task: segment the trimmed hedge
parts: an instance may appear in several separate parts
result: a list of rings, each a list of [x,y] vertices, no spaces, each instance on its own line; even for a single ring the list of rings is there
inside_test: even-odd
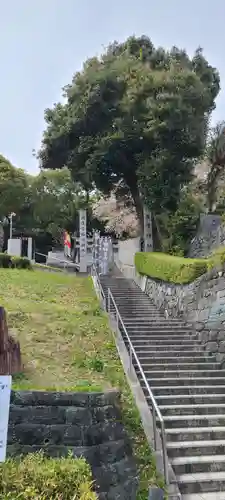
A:
[[[207,272],[208,266],[207,259],[190,259],[157,252],[138,252],[135,256],[135,267],[139,274],[144,275],[164,281],[179,284],[187,284],[193,281],[200,276]]]
[[[31,263],[29,259],[25,257],[20,257],[12,256],[6,253],[0,253],[0,268],[7,268],[26,269],[32,269],[32,267]]]
[[[21,500],[45,500],[49,499],[56,500],[72,500],[97,500],[97,496],[93,489],[93,483],[90,468],[83,458],[75,459],[70,455],[66,458],[53,459],[45,457],[43,453],[40,452],[15,459],[9,459],[0,466],[0,499]]]

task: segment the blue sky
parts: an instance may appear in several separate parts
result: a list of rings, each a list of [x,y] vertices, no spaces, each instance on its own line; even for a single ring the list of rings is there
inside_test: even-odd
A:
[[[111,41],[116,39],[120,41],[133,34],[150,36],[154,44],[170,48],[173,44],[186,49],[191,55],[196,47],[202,46],[210,63],[219,69],[221,77],[221,91],[213,117],[213,121],[225,119],[225,30],[224,26],[225,12],[225,4],[224,0],[164,0],[112,0],[0,0],[0,56],[1,66],[0,91],[0,153],[6,156],[15,165],[33,173],[37,172],[37,163],[32,154],[32,149],[39,147],[44,126],[44,109],[61,99],[61,87],[70,82],[73,74],[79,69],[86,58],[99,53]]]

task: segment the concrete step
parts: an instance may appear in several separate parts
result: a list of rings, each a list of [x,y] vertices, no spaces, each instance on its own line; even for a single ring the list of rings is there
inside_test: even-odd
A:
[[[172,429],[183,428],[183,429],[192,427],[204,427],[202,428],[211,427],[225,427],[225,412],[220,414],[216,412],[215,413],[203,414],[199,413],[193,414],[188,414],[184,415],[184,414],[179,415],[179,413],[172,415],[166,415],[162,412],[161,412],[165,423],[165,427],[168,429]]]
[[[159,405],[161,413],[165,416],[170,416],[174,415],[178,416],[185,415],[183,416],[193,415],[194,417],[197,415],[224,415],[225,419],[225,403],[206,403],[204,404],[197,404],[163,405]]]
[[[171,464],[176,475],[190,474],[212,472],[220,472],[225,471],[225,455],[207,455],[205,456],[182,457],[178,457],[171,460]]]
[[[179,325],[190,328],[194,328],[194,324],[193,323],[184,321],[185,320],[169,317],[171,318],[166,318],[164,314],[160,311],[157,312],[161,312],[161,313],[163,317],[163,321],[167,324],[175,325]],[[129,315],[128,317],[124,317],[124,321],[127,323],[133,323],[135,320],[135,318],[131,318]],[[140,320],[140,324],[146,323],[148,319],[144,314]]]
[[[209,426],[205,427],[196,427],[166,428],[165,433],[166,431],[167,442],[193,441],[195,440],[199,441],[203,440],[204,441],[216,440],[225,439],[225,426]],[[206,424],[208,423],[206,419]]]
[[[149,325],[153,324],[160,320],[164,319],[164,316],[163,316],[158,313],[152,313],[147,311],[147,315],[146,312],[146,308],[144,311],[140,311],[140,309],[137,309],[134,313],[134,309],[126,311],[127,310],[121,309],[118,305],[118,309],[120,314],[123,318],[126,316],[130,316],[131,318],[134,314],[135,315],[135,319],[137,323],[135,323],[136,327],[138,326],[139,321],[143,315],[144,314],[146,315],[146,319],[148,320]],[[112,311],[113,307],[110,306]]]
[[[153,323],[143,327],[141,325],[137,326],[138,325],[124,325],[131,338],[135,336],[140,336],[152,338],[153,337],[160,339],[162,336],[162,341],[165,337],[170,342],[177,338],[179,342],[183,340],[191,340],[196,339],[200,344],[200,341],[195,331],[190,331],[190,329],[185,330],[180,328],[169,328],[162,325],[159,326]]]
[[[149,340],[145,341],[141,340],[132,341],[132,343],[134,347],[137,352],[141,352],[145,351],[149,353],[151,357],[151,355],[155,352],[160,353],[164,355],[166,351],[167,353],[171,352],[181,352],[185,354],[187,352],[196,353],[202,353],[205,357],[205,353],[203,350],[201,346],[197,346],[191,342],[190,344],[184,343],[183,345],[182,343],[178,344],[157,344],[149,339]],[[125,344],[129,344],[128,340],[125,339]]]
[[[187,405],[198,404],[209,404],[213,403],[218,404],[225,403],[225,393],[218,394],[210,393],[202,395],[203,394],[182,394],[182,392],[179,396],[179,394],[175,395],[155,395],[155,399],[156,399],[158,405],[184,405],[189,404]]]
[[[125,298],[117,295],[115,293],[114,297],[116,304],[122,307],[127,307],[125,306],[133,305],[136,309],[139,304],[142,309],[144,309],[144,307],[147,307],[149,311],[156,312],[160,312],[158,308],[153,306],[149,303],[148,299],[144,299],[138,295],[134,294],[131,297],[130,293],[129,296]]]
[[[154,349],[149,346],[139,346],[141,347],[136,346],[136,350],[139,357],[145,357],[145,358],[149,356],[149,361],[153,358],[159,358],[163,361],[169,359],[172,363],[175,358],[176,363],[192,361],[199,362],[205,362],[206,358],[205,357],[205,352],[202,350],[196,350],[192,349],[188,350],[176,350],[174,345],[174,349],[169,348],[166,350],[162,350],[159,348]],[[211,361],[211,357],[209,362],[213,362]]]
[[[132,303],[127,303],[126,305],[122,305],[119,301],[117,304],[118,309],[122,311],[122,309],[125,313],[126,311],[134,315],[134,314],[138,313],[138,314],[147,312],[147,314],[152,316],[153,318],[156,316],[160,317],[161,315],[157,310],[153,310],[148,308],[148,306],[139,305],[137,302],[137,300],[136,300]],[[135,303],[136,305],[133,304]]]
[[[188,350],[193,348],[202,350],[202,345],[199,341],[187,338],[188,339],[179,339],[179,337],[177,341],[171,341],[171,340],[167,338],[163,339],[158,339],[155,335],[153,339],[150,335],[146,336],[138,335],[140,336],[132,337],[131,339],[134,346],[138,345],[149,346],[149,348],[157,350],[164,350],[170,349],[174,347],[175,350],[179,350],[179,348],[185,348]],[[128,342],[127,340],[124,342]]]
[[[163,314],[158,310],[152,307],[145,303],[143,304],[142,300],[138,300],[138,298],[134,298],[131,300],[127,299],[123,304],[120,300],[115,300],[117,307],[126,311],[127,310],[131,311],[133,313],[137,311],[137,312],[141,310],[142,311],[147,315],[150,313],[154,316],[155,314],[159,316]]]
[[[131,340],[135,337],[143,338],[145,337],[151,339],[155,338],[160,340],[167,339],[168,342],[173,342],[176,340],[179,342],[183,340],[188,340],[193,341],[198,340],[198,339],[197,335],[187,331],[188,332],[176,331],[175,332],[175,329],[173,334],[171,334],[171,331],[166,329],[160,328],[149,328],[145,330],[134,328],[127,328],[125,327],[129,335]],[[122,327],[121,329],[121,333],[123,331]]]
[[[213,376],[209,377],[201,377],[191,378],[187,376],[185,377],[171,377],[167,378],[165,373],[165,377],[163,377],[163,382],[162,380],[162,376],[158,378],[161,374],[161,372],[156,372],[158,373],[154,373],[154,377],[152,377],[149,381],[150,387],[151,387],[153,391],[155,387],[160,387],[162,383],[167,383],[169,387],[170,386],[176,387],[176,386],[181,384],[185,387],[192,385],[194,387],[197,385],[206,385],[215,383],[216,386],[221,385],[221,387],[224,383],[224,377]]]
[[[172,335],[171,328],[173,331],[173,327],[175,330],[181,331],[185,333],[191,333],[196,334],[196,330],[193,327],[185,325],[178,323],[174,323],[170,324],[164,317],[156,318],[153,320],[148,318],[147,317],[145,321],[143,321],[142,322],[140,318],[137,322],[135,317],[132,320],[124,319],[124,316],[123,319],[125,325],[127,329],[133,329],[134,327],[138,330],[142,330],[148,329],[153,327],[158,329],[162,329],[166,328],[166,330],[171,332]]]
[[[169,332],[171,335],[183,333],[184,334],[191,334],[195,333],[196,334],[195,330],[178,324],[176,325],[169,325],[166,323],[154,321],[149,321],[145,324],[133,322],[132,322],[128,324],[125,322],[124,323],[128,331],[133,331],[133,330],[146,332],[144,331],[150,331],[150,332],[155,329],[157,331],[162,331]]]
[[[225,444],[225,439],[220,440],[214,440],[202,441],[193,440],[195,441],[173,442],[167,442],[167,451],[170,458],[173,458],[181,456],[185,457],[198,456],[200,457],[206,455],[219,455],[224,454]]]
[[[167,386],[163,385],[165,386],[154,387],[153,391],[154,395],[154,396],[165,395],[171,396],[175,394],[178,398],[180,394],[184,394],[192,396],[197,394],[205,396],[205,395],[214,393],[215,394],[220,394],[224,395],[225,393],[225,385],[198,385],[200,386],[195,385],[185,386],[186,385],[171,386]],[[144,390],[145,386],[145,385],[143,381],[141,381],[141,385]]]
[[[143,370],[150,384],[151,385],[156,382],[154,379],[158,379],[161,380],[161,386],[162,384],[162,379],[168,379],[163,382],[168,383],[173,380],[172,385],[176,384],[183,385],[188,385],[192,384],[196,385],[200,385],[199,382],[203,383],[204,379],[207,385],[211,379],[213,378],[217,379],[215,383],[218,385],[222,384],[223,386],[225,380],[224,375],[224,370],[214,369],[202,369],[202,364],[199,369],[193,369],[190,367],[192,371],[190,373],[190,369],[183,368],[178,370],[165,370],[159,369],[150,370],[148,364],[142,364]],[[156,385],[159,385],[157,382]]]
[[[151,360],[146,361],[146,357],[139,354],[138,357],[141,363],[143,370],[150,373],[149,377],[153,378],[152,377],[153,371],[161,371],[161,375],[165,377],[169,373],[171,373],[174,369],[177,376],[181,372],[186,372],[192,375],[195,371],[203,373],[205,371],[210,371],[210,377],[213,370],[219,371],[219,363],[217,362],[212,363],[202,362],[202,358],[176,358],[176,357],[164,359],[165,358],[151,358]],[[195,362],[192,360],[195,359]]]
[[[123,300],[126,296],[129,301],[129,298],[136,297],[140,300],[143,297],[139,295],[142,292],[137,293],[137,291],[135,290],[129,290],[123,286],[122,287],[122,284],[120,288],[112,286],[105,286],[104,284],[103,289],[108,296],[108,289],[110,289],[111,293],[112,294],[115,301],[119,301],[122,293],[123,298]],[[151,303],[150,301],[150,305],[152,305]]]
[[[178,486],[180,490],[181,494],[199,493],[210,492],[225,491],[225,476],[224,472],[209,472],[207,473],[186,474],[177,476]]]
[[[180,335],[169,336],[166,334],[159,335],[155,333],[151,333],[133,332],[131,334],[129,330],[129,336],[132,342],[136,341],[145,340],[143,341],[155,342],[155,344],[161,344],[163,345],[164,343],[169,344],[184,343],[182,342],[194,343],[192,342],[198,343],[198,340],[196,335],[186,335],[178,336]],[[199,344],[201,345],[200,341]]]
[[[225,500],[225,492],[223,492],[219,491],[211,493],[213,492],[204,493],[198,494],[200,493],[188,494],[182,495],[182,500]]]

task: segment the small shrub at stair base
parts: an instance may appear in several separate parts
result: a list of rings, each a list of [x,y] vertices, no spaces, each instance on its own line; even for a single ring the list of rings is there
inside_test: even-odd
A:
[[[207,260],[208,260],[208,270],[210,270],[216,267],[223,267],[225,263],[225,247],[223,246],[218,248],[217,248]]]
[[[20,257],[12,256],[6,253],[0,253],[0,268],[7,268],[26,269],[32,269],[32,267],[31,263],[29,259],[25,257]]]
[[[180,284],[185,284],[190,283],[208,271],[208,263],[207,259],[192,259],[174,256],[158,252],[138,252],[135,256],[135,267],[139,274],[164,281]]]
[[[48,499],[59,499],[70,500],[74,498],[81,500],[97,500],[97,496],[93,489],[93,483],[91,473],[89,466],[84,459],[74,459],[71,455],[66,458],[56,459],[45,457],[43,453],[39,452],[40,453],[30,454],[20,460],[10,459],[0,465],[0,499],[27,500]]]

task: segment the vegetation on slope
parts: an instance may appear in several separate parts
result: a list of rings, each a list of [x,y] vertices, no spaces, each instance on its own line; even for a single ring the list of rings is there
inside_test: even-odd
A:
[[[35,271],[0,269],[1,293],[1,304],[7,309],[10,333],[14,332],[20,341],[25,368],[23,373],[14,378],[13,387],[17,389],[42,389],[49,390],[56,389],[68,391],[73,390],[105,390],[112,387],[120,389],[124,423],[133,442],[133,447],[140,469],[141,482],[138,500],[146,500],[148,484],[157,484],[159,480],[156,474],[155,463],[146,440],[138,412],[126,382],[121,363],[118,356],[112,333],[108,325],[107,316],[101,310],[93,288],[91,278],[84,278],[65,275],[61,273],[45,273],[41,271]]]
[[[90,468],[84,459],[75,459],[70,456],[66,458],[61,458],[55,459],[51,458],[47,458],[40,452],[35,454],[31,454],[19,459],[9,459],[0,466],[0,499],[4,500],[8,499],[17,500],[33,500],[58,499],[69,500],[73,499],[82,500],[97,500],[97,496],[92,487],[93,485]]]

